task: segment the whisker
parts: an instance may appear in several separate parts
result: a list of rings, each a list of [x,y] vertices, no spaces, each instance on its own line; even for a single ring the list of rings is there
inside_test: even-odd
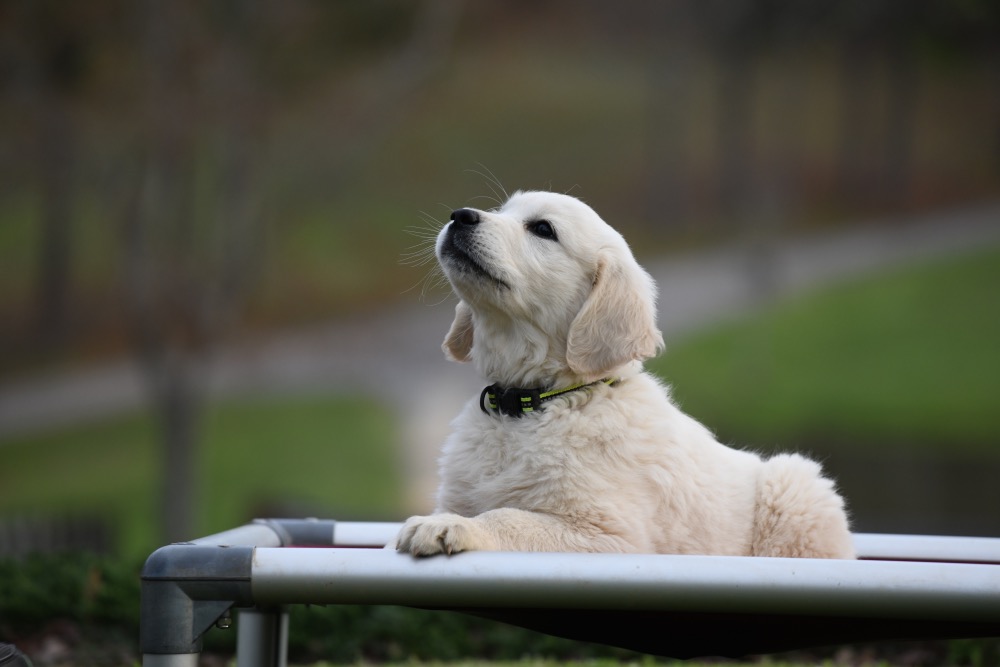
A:
[[[435,255],[432,249],[425,252],[414,253],[401,257],[400,262],[401,265],[417,268],[427,265],[436,259]]]
[[[435,239],[439,232],[439,230],[434,230],[416,227],[408,227],[403,229],[404,233],[422,240],[431,240]]]
[[[407,264],[418,260],[421,265],[434,256],[436,245],[436,236],[420,236],[419,230],[414,230],[409,233],[416,235],[421,239],[416,243],[404,249],[401,255],[401,263]]]
[[[485,164],[479,162],[478,165],[488,173],[494,184],[498,187],[500,191],[503,195],[503,199],[505,200],[510,198],[510,196],[506,189],[500,180],[493,171],[488,168]]]
[[[442,270],[437,262],[436,251],[437,237],[448,222],[425,211],[419,211],[419,217],[422,224],[408,226],[402,230],[416,239],[416,243],[406,248],[400,253],[399,264],[416,268],[431,266],[415,283],[401,292],[403,294],[411,292],[419,288],[421,300],[426,300],[431,293],[450,286]],[[450,293],[449,288],[438,302],[447,298]],[[452,210],[446,204],[438,203],[447,210]]]
[[[428,226],[438,230],[446,225],[448,221],[446,220],[441,220],[426,211],[420,211],[419,213],[421,218]],[[439,204],[447,210],[451,210],[445,204]]]
[[[475,174],[481,177],[493,195],[492,199],[498,207],[502,206],[503,202],[509,199],[509,195],[501,182],[493,172],[487,167],[482,162],[477,163],[481,170],[473,169],[467,169],[466,172]],[[478,198],[491,199],[488,195],[482,195]]]
[[[484,199],[498,207],[502,204],[502,200],[500,198],[501,194],[489,180],[485,174],[474,170],[466,170],[467,172],[476,174],[482,178],[487,186],[492,191],[492,196],[484,194],[473,197],[471,201],[475,201],[479,199]]]
[[[473,202],[480,200],[485,200],[489,204],[493,205],[495,209],[498,208],[502,205],[502,201],[493,196],[487,195],[478,195],[473,197],[468,201]]]
[[[420,299],[425,301],[432,292],[440,290],[449,285],[446,278],[438,265],[436,265],[425,273],[421,279],[408,288],[402,291],[404,294],[420,288]],[[450,295],[450,289],[443,291],[441,298],[429,305],[438,305],[447,299]]]

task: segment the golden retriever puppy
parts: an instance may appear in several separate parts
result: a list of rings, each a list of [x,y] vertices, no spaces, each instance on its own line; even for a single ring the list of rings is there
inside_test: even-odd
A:
[[[678,409],[665,386],[642,370],[642,361],[659,353],[664,342],[655,321],[655,287],[649,275],[636,263],[625,240],[584,203],[570,196],[544,192],[517,192],[496,211],[458,209],[437,236],[436,256],[460,301],[443,345],[447,358],[472,362],[490,385],[461,411],[443,448],[436,513],[409,518],[397,536],[396,549],[417,556],[484,550],[609,552],[849,558],[855,557],[843,500],[815,462],[791,453],[767,458],[721,445],[705,427]]]

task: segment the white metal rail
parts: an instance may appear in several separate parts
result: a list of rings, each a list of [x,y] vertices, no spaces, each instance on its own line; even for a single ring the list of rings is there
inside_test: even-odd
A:
[[[151,555],[143,571],[142,646],[145,667],[197,665],[201,635],[234,607],[241,609],[237,661],[239,667],[284,666],[287,641],[287,615],[280,609],[288,604],[385,604],[466,611],[560,635],[603,642],[674,657],[760,653],[823,644],[888,639],[1000,636],[1000,539],[863,534],[855,535],[859,561],[659,555],[477,552],[418,560],[380,547],[392,540],[401,524],[296,520],[265,520],[189,543],[167,546]]]

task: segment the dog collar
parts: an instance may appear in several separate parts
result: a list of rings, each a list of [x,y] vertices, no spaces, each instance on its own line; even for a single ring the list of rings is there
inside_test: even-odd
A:
[[[620,378],[607,378],[589,383],[584,383],[565,388],[547,391],[536,388],[525,389],[519,388],[505,388],[495,384],[485,387],[480,396],[480,406],[484,413],[489,414],[495,412],[509,416],[519,418],[526,414],[541,410],[543,402],[564,394],[603,383],[610,386],[618,382]]]

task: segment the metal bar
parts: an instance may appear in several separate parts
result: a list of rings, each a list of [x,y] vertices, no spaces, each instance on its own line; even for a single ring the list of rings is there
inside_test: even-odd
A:
[[[264,523],[250,523],[225,531],[193,540],[189,544],[220,546],[253,546],[276,547],[284,546],[281,537],[270,525]]]
[[[236,661],[237,667],[287,667],[288,619],[288,613],[282,608],[262,608],[239,610],[237,627],[238,631]]]
[[[333,546],[344,547],[381,547],[394,540],[399,530],[403,524],[396,522],[338,522],[335,528]]]
[[[203,634],[235,605],[248,606],[253,604],[251,584],[253,547],[206,544],[173,544],[159,549],[148,557],[141,574],[140,627],[140,645],[145,666],[166,660],[164,664],[173,666],[168,658],[154,656],[196,655],[201,652]]]
[[[1000,539],[979,537],[871,534],[860,533],[854,536],[859,558],[867,560],[908,561],[921,561],[941,563],[987,563],[1000,564]],[[397,522],[339,522],[336,528],[335,545],[355,547],[364,546],[374,547],[383,545],[394,539],[402,524]]]
[[[143,654],[142,659],[142,667],[198,667],[199,663],[200,653],[188,653],[186,654]]]
[[[952,536],[903,535],[867,533],[854,533],[854,540],[859,558],[870,560],[904,560],[942,562],[991,563],[1000,564],[1000,538]],[[380,547],[394,540],[403,523],[397,522],[347,522],[341,521],[336,523],[333,546],[344,547]]]
[[[479,552],[417,560],[388,550],[351,549],[291,550],[260,548],[255,553],[251,586],[254,599],[261,604],[297,603],[312,604],[386,604],[449,608],[562,608],[619,610],[793,614],[865,618],[921,619],[997,623],[1000,634],[1000,567],[987,565],[867,561],[606,554],[518,553]]]
[[[859,557],[874,560],[909,560],[914,561],[984,563],[1000,564],[1000,538],[880,534],[855,534],[854,539]]]
[[[328,547],[334,545],[334,532],[337,522],[333,520],[323,520],[314,518],[306,519],[289,519],[256,519],[253,523],[268,526],[280,536],[282,546],[315,546]]]

